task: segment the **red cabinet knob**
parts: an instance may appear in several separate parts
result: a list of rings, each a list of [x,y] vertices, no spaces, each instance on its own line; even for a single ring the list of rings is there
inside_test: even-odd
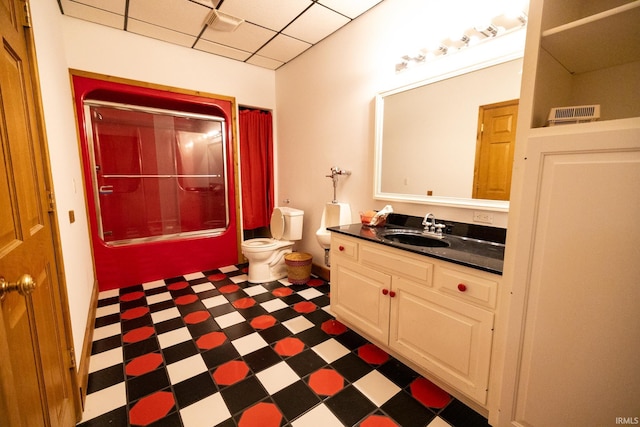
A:
[[[467,290],[467,286],[465,284],[461,283],[457,285],[457,287],[460,292],[465,292]]]
[[[382,289],[382,293],[383,295],[387,295],[389,292],[389,290],[387,289]]]
[[[391,298],[395,297],[396,293],[394,291],[390,291],[389,294],[389,295]]]
[[[338,247],[339,251],[344,251],[345,247],[344,249],[344,245],[343,247],[342,245]]]

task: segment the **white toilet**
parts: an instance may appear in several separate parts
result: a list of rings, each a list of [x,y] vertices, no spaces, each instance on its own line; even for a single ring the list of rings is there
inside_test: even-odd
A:
[[[249,262],[248,282],[253,283],[263,283],[278,280],[287,276],[287,268],[284,258],[286,254],[291,253],[295,241],[302,239],[303,219],[304,211],[288,207],[275,207],[271,216],[270,229],[273,238],[257,238],[244,241],[241,246],[242,252]]]
[[[331,232],[326,229],[329,227],[352,224],[350,204],[346,203],[338,203],[328,202],[325,206],[322,215],[320,228],[316,231],[316,237],[318,242],[325,251],[328,251],[330,247],[330,242]]]

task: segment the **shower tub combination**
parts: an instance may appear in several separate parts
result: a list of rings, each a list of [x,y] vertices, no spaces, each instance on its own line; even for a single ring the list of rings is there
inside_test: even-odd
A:
[[[233,150],[230,126],[233,106],[230,100],[197,97],[78,76],[73,76],[81,134],[82,152],[96,272],[100,291],[238,263],[238,239],[236,219]]]

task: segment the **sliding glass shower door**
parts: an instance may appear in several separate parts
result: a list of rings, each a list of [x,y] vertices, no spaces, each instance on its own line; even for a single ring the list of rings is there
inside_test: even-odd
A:
[[[93,183],[99,236],[108,245],[120,245],[201,235],[213,235],[225,231],[229,223],[229,209],[227,205],[226,134],[226,120],[221,117],[128,105],[86,99],[84,103],[87,133],[93,171]]]

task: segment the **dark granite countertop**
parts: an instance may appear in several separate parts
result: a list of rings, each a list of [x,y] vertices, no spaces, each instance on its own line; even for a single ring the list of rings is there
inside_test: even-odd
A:
[[[506,230],[493,227],[488,227],[442,220],[437,221],[446,224],[444,240],[449,243],[450,247],[417,247],[388,241],[380,236],[381,232],[390,228],[422,229],[422,225],[415,225],[415,217],[393,214],[387,220],[387,224],[383,227],[372,227],[356,224],[332,227],[328,228],[330,231],[399,249],[408,251],[496,274],[502,275],[504,256],[504,240],[506,236]]]

